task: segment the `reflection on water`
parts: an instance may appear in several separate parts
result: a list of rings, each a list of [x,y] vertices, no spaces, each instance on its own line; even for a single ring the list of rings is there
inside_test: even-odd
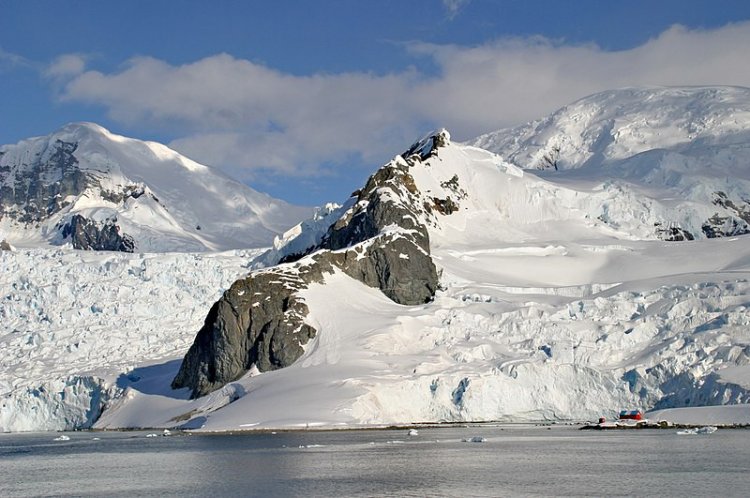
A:
[[[421,429],[416,437],[405,431],[354,431],[227,435],[182,435],[146,438],[146,433],[69,433],[70,441],[53,441],[56,434],[0,435],[0,496],[60,495],[195,496],[424,496],[619,495],[747,496],[750,483],[750,430],[722,430],[709,436],[679,436],[669,430],[594,432],[565,427],[481,427]],[[462,442],[475,436],[485,437],[485,443]]]

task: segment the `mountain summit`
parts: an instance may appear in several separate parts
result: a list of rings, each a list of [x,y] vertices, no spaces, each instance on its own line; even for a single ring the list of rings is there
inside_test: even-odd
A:
[[[221,250],[269,245],[275,235],[307,216],[308,210],[269,197],[231,179],[213,168],[197,163],[159,143],[142,141],[117,135],[94,123],[72,123],[47,136],[27,139],[15,144],[0,147],[0,230],[4,231],[9,242],[21,246],[26,245],[71,243],[74,248],[83,249],[156,252]]]

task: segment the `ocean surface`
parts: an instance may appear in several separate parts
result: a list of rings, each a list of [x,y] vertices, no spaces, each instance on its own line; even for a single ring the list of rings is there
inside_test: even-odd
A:
[[[265,497],[314,496],[337,497],[372,496],[417,497],[530,496],[750,496],[750,430],[722,430],[710,435],[677,435],[675,430],[581,431],[569,426],[471,426],[420,430],[416,437],[403,430],[308,432],[284,432],[259,434],[146,436],[148,432],[71,432],[68,441],[54,441],[59,433],[0,434],[0,496],[252,496]]]

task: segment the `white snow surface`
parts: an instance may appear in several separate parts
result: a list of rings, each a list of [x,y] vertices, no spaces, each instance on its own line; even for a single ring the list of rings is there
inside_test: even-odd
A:
[[[676,424],[697,425],[750,425],[750,404],[744,404],[742,405],[707,406],[684,408],[676,408],[653,411],[646,414],[648,419],[654,421],[668,421]]]
[[[178,427],[209,431],[253,429],[362,427],[427,422],[575,420],[613,419],[622,408],[644,410],[706,405],[750,405],[750,236],[675,242],[658,241],[653,232],[653,221],[677,219],[684,224],[712,210],[712,203],[696,188],[675,193],[669,184],[622,180],[600,183],[603,165],[539,174],[476,146],[451,144],[410,168],[422,202],[450,197],[460,206],[454,214],[424,214],[442,287],[433,302],[418,306],[397,305],[378,292],[337,271],[301,293],[311,312],[306,321],[318,331],[300,359],[289,368],[262,373],[253,368],[245,377],[201,398],[189,401],[186,390],[173,392],[168,385],[213,299],[249,266],[268,264],[268,254],[253,262],[235,255],[101,255],[39,250],[1,253],[3,264],[16,269],[2,274],[2,317],[15,317],[1,341],[14,345],[0,373],[8,386],[0,424],[5,430],[25,430],[87,424],[99,395],[105,408],[95,428]],[[323,219],[348,209],[332,206],[277,240],[274,257],[290,254],[320,239]],[[714,177],[734,186],[737,197],[749,198],[747,162],[736,164],[713,163]],[[78,335],[93,328],[84,338],[89,355],[76,364],[66,346],[79,342]],[[94,384],[65,395],[64,379],[87,379]],[[146,264],[160,269],[147,279],[128,273]],[[133,279],[135,294],[117,295],[122,279]],[[97,275],[89,285],[77,283],[76,273]],[[58,314],[73,308],[64,326],[55,325]],[[91,308],[95,296],[108,296],[105,305]],[[693,168],[684,176],[690,183],[699,176]],[[34,418],[28,408],[33,405],[44,415]],[[94,360],[100,349],[111,356]],[[406,164],[399,155],[390,166]],[[190,282],[200,282],[203,290],[192,289]],[[733,129],[715,140],[736,135]],[[60,262],[73,258],[74,267]]]
[[[45,160],[55,149],[57,141],[78,144],[74,153],[80,170],[95,177],[100,188],[90,188],[76,198],[67,199],[71,203],[38,226],[25,226],[6,217],[0,220],[0,230],[11,244],[20,247],[58,246],[61,242],[56,226],[76,214],[99,221],[116,217],[120,231],[135,238],[137,251],[152,252],[173,252],[220,251],[234,249],[267,247],[275,237],[310,214],[309,209],[291,205],[259,192],[228,177],[217,170],[194,161],[159,143],[138,140],[117,135],[94,123],[71,123],[48,136],[26,139],[14,145],[0,146],[0,166],[12,168],[4,183],[13,185],[16,173],[31,167],[40,159]],[[117,204],[103,197],[101,191],[117,193],[128,187],[141,189],[146,194]],[[49,172],[43,181],[56,182],[58,172]]]

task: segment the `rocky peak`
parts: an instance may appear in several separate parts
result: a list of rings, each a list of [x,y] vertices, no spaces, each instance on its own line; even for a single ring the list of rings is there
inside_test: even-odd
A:
[[[415,143],[401,155],[405,159],[411,164],[417,159],[423,161],[429,158],[437,155],[439,148],[450,145],[450,134],[446,129],[441,129],[428,134],[420,140]]]
[[[58,212],[69,204],[68,198],[78,196],[93,184],[93,178],[78,168],[79,161],[74,154],[78,146],[76,142],[66,142],[58,139],[42,149],[29,154],[20,161],[12,163],[6,154],[0,158],[4,164],[0,171],[0,219],[6,216],[23,224],[37,223]]]
[[[429,234],[424,222],[430,212],[426,207],[426,198],[417,189],[409,168],[438,154],[440,149],[449,143],[449,134],[442,130],[419,141],[406,151],[408,159],[398,156],[373,174],[314,244],[302,252],[285,253],[281,247],[274,252],[281,264],[265,269],[257,270],[234,284],[212,308],[172,383],[173,388],[190,387],[193,397],[202,396],[240,377],[254,366],[263,371],[289,366],[303,354],[303,346],[319,332],[304,322],[308,310],[297,294],[313,282],[322,282],[324,274],[339,270],[367,285],[379,289],[394,302],[405,305],[423,304],[433,299],[438,286],[438,273],[430,255]],[[308,240],[308,235],[300,231],[297,237]],[[292,238],[286,245],[297,247]]]
[[[101,174],[83,169],[76,155],[81,138],[100,131],[92,124],[70,124],[51,136],[28,147],[12,160],[8,158],[0,172],[0,219],[8,217],[15,222],[26,226],[39,224],[59,214],[81,196],[98,197],[114,204],[120,204],[130,197],[137,197],[145,191],[144,185],[126,185],[119,189],[103,187],[100,182]],[[60,240],[69,240],[75,249],[106,250],[133,252],[135,245],[134,239],[120,230],[116,223],[116,215],[104,221],[97,221],[80,214],[73,214],[56,225]]]

